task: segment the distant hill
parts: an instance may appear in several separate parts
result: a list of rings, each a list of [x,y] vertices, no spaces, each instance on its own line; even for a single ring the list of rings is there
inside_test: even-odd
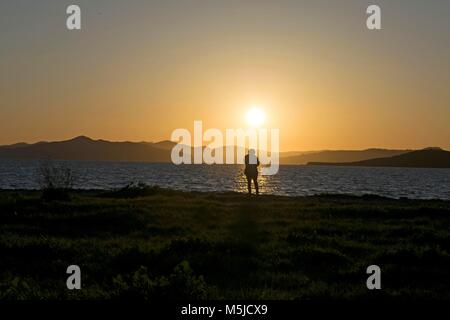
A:
[[[359,150],[328,150],[313,152],[306,152],[302,154],[298,154],[293,156],[289,154],[281,153],[280,158],[280,162],[283,164],[306,164],[312,162],[353,162],[371,159],[389,157],[398,155],[412,151],[413,150],[398,150],[378,149]]]
[[[413,167],[436,168],[450,168],[450,152],[437,148],[428,148],[426,149],[414,151],[391,157],[379,158],[361,161],[353,162],[330,163],[328,162],[310,162],[309,165],[326,165],[349,166],[387,167]]]
[[[151,143],[152,146],[158,148],[166,150],[170,150],[171,151],[172,149],[176,144],[177,143],[167,140],[163,141],[162,141],[155,143]]]
[[[52,142],[43,141],[33,144],[23,143],[23,142],[5,146],[0,146],[0,158],[13,159],[40,159],[73,160],[121,161],[142,162],[171,162],[171,150],[177,144],[168,140],[157,142],[114,142],[103,140],[94,140],[85,136],[80,136],[69,140]],[[336,150],[314,151],[297,151],[280,153],[280,164],[328,164],[332,163],[338,165],[366,165],[364,161],[370,159],[377,160],[409,153],[411,150],[366,149],[368,150]],[[195,150],[190,147],[191,159]],[[228,147],[223,147],[223,153],[225,154]],[[235,147],[235,160],[236,162],[237,149]],[[435,147],[430,151],[436,151]]]
[[[34,144],[26,144],[22,143],[13,145],[0,147],[0,158],[15,159],[44,159],[48,158],[58,160],[87,160],[110,161],[131,161],[154,162],[170,162],[170,152],[167,148],[171,142],[152,143],[144,142],[113,142],[101,140],[94,140],[84,136],[80,136],[70,140],[54,142],[42,142]]]

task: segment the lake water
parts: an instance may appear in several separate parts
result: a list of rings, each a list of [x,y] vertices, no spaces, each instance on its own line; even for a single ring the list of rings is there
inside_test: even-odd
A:
[[[372,194],[396,198],[404,197],[420,199],[429,199],[433,198],[450,200],[450,169],[393,168],[351,167],[323,166],[281,166],[278,175],[272,176],[260,177],[260,193],[293,196],[330,193],[335,194],[351,194],[355,195]],[[183,165],[116,162],[74,161],[56,161],[54,165],[63,165],[72,169],[76,178],[75,187],[82,189],[107,189],[120,188],[133,181],[141,181],[151,185],[157,185],[162,187],[188,191],[231,191],[246,192],[246,183],[242,166],[218,165],[214,166],[200,165]],[[39,189],[39,182],[41,161],[29,160],[0,160],[0,189]]]

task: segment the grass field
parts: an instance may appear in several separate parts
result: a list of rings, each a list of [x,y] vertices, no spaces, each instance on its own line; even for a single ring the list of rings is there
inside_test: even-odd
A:
[[[399,299],[450,299],[450,203],[442,201],[393,200],[379,197],[321,196],[292,198],[271,196],[250,197],[242,194],[189,193],[149,188],[137,192],[124,190],[114,192],[74,191],[69,201],[42,201],[40,191],[0,191],[0,299],[151,299],[160,298],[181,299]],[[382,290],[369,291],[366,287],[366,268],[373,264],[380,265],[382,272]],[[67,267],[73,264],[81,266],[82,290],[71,291],[66,289]]]

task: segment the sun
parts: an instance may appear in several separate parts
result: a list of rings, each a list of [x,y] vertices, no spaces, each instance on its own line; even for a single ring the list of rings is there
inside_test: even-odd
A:
[[[266,115],[263,109],[259,107],[253,107],[247,111],[246,118],[248,124],[252,127],[259,127],[264,124],[266,119]]]

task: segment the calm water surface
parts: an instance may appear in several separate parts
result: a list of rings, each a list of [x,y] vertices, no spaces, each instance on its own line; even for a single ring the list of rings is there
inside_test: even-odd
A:
[[[450,169],[393,168],[349,167],[321,166],[281,166],[278,174],[273,176],[260,177],[261,193],[293,196],[329,193],[338,194],[373,194],[397,198],[402,197],[426,199],[434,198],[450,200]],[[231,166],[183,165],[116,162],[72,161],[56,161],[54,165],[63,165],[72,169],[76,178],[75,188],[84,189],[105,189],[120,188],[132,181],[141,181],[151,185],[157,185],[162,187],[190,191],[231,191],[246,192],[246,184],[242,166]],[[0,160],[0,189],[35,189],[39,188],[41,161],[29,160]]]

